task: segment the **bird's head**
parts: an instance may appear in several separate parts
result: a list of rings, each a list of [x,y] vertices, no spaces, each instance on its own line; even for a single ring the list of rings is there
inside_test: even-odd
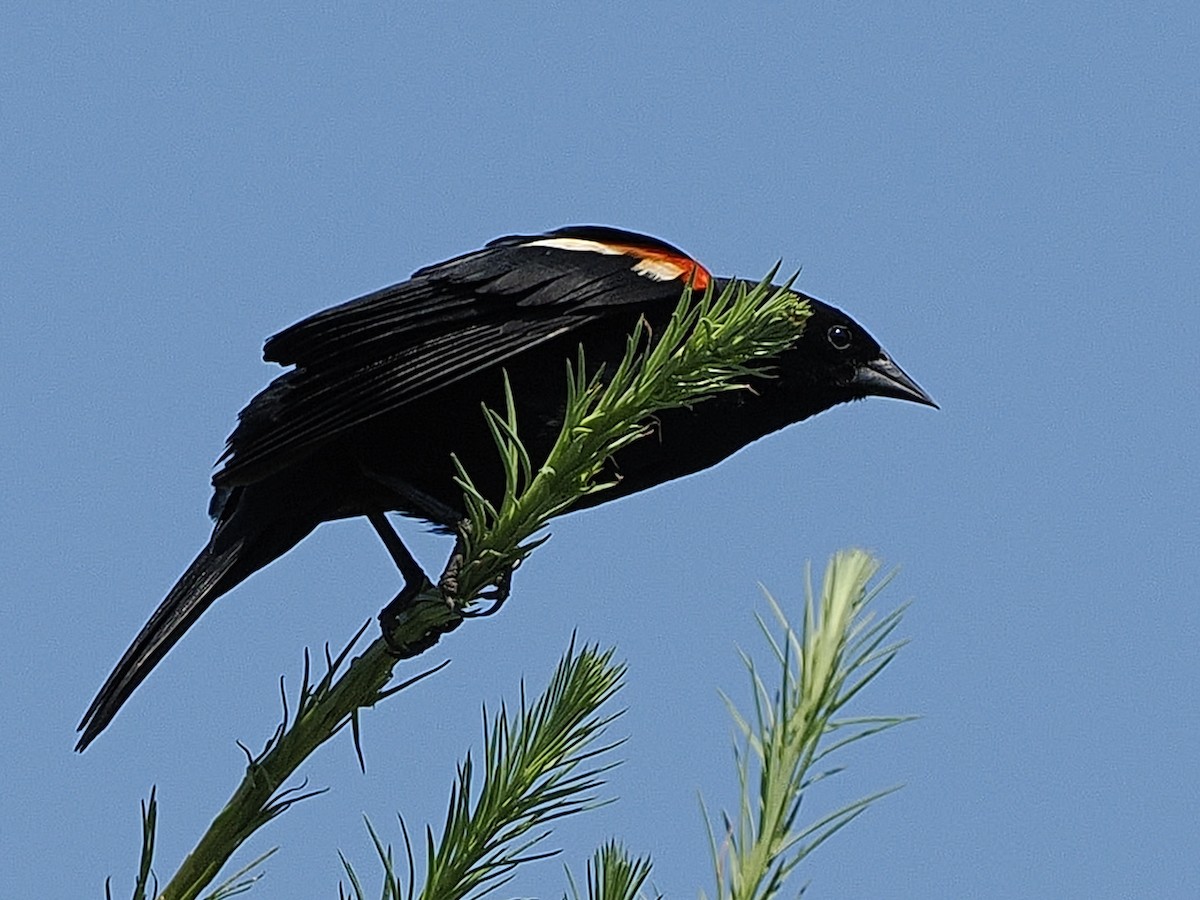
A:
[[[841,310],[805,295],[812,309],[801,338],[780,357],[779,378],[790,392],[806,395],[824,407],[870,396],[890,397],[938,408],[931,397],[897,365],[865,329]]]

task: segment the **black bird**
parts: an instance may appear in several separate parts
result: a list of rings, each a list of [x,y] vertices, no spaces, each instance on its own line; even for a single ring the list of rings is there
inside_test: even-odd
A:
[[[104,729],[141,681],[214,600],[293,547],[323,521],[366,515],[390,549],[408,584],[423,575],[384,517],[393,510],[451,532],[465,515],[450,456],[456,454],[485,496],[502,496],[502,470],[479,404],[503,409],[503,373],[507,371],[517,403],[523,438],[533,459],[545,458],[560,426],[565,395],[565,364],[583,346],[588,366],[615,366],[638,319],[645,318],[653,334],[666,323],[688,281],[697,289],[727,285],[679,249],[653,238],[606,227],[577,225],[540,235],[503,237],[476,251],[421,269],[408,280],[313,315],[266,341],[264,359],[294,368],[279,376],[242,411],[213,479],[213,535],[126,651],[82,719],[77,749],[82,750]],[[776,377],[755,380],[753,391],[726,392],[693,408],[663,411],[657,418],[656,436],[632,444],[609,463],[619,482],[611,489],[584,498],[580,508],[616,499],[714,465],[754,440],[840,403],[873,395],[936,405],[860,325],[841,311],[809,297],[813,313],[794,345],[772,362]]]

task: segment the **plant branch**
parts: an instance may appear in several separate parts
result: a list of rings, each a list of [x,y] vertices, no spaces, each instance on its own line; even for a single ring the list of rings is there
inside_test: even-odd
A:
[[[740,809],[735,821],[726,820],[719,843],[710,820],[709,832],[714,861],[717,900],[768,900],[779,894],[787,878],[810,852],[892,790],[881,791],[844,806],[806,826],[799,825],[800,808],[808,787],[840,770],[814,771],[814,765],[835,750],[909,720],[905,716],[834,719],[847,702],[891,662],[903,643],[888,642],[902,615],[902,607],[876,621],[866,608],[881,586],[868,587],[880,564],[863,550],[837,552],[828,565],[819,601],[815,599],[809,579],[802,626],[796,631],[772,596],[767,595],[778,629],[759,619],[779,669],[778,682],[767,683],[750,657],[742,654],[753,688],[754,712],[749,718],[728,705],[744,740],[735,750],[741,793]]]

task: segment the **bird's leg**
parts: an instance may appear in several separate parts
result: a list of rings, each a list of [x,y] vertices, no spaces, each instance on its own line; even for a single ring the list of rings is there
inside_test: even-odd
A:
[[[418,655],[434,646],[441,636],[457,628],[462,622],[461,616],[446,623],[431,626],[421,638],[411,643],[398,642],[393,638],[402,617],[412,608],[417,597],[423,592],[432,588],[432,584],[418,562],[404,544],[383,513],[373,513],[366,516],[380,537],[404,579],[404,586],[396,596],[379,614],[382,636],[390,652],[398,659],[406,659]]]
[[[366,515],[368,519],[381,539],[405,581],[401,590],[396,596],[378,615],[386,635],[391,630],[399,616],[411,606],[419,594],[427,587],[432,586],[428,577],[418,562],[408,549],[382,512],[377,512]]]

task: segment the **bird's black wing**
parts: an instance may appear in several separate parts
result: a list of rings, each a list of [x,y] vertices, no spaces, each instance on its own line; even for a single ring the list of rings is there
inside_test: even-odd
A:
[[[268,340],[263,354],[267,360],[295,366],[258,395],[241,414],[213,483],[230,486],[256,480],[346,430],[402,406],[606,316],[677,302],[685,276],[697,282],[710,276],[677,249],[645,237],[610,229],[574,228],[542,235],[502,238],[483,249],[419,271],[410,280],[311,316]]]

